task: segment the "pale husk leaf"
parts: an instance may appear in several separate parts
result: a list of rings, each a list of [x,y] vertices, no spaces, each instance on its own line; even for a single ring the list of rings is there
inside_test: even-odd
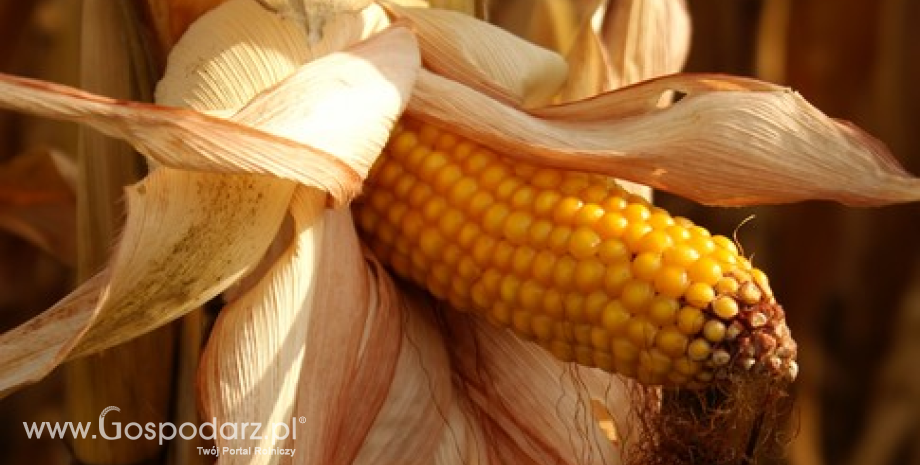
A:
[[[423,71],[420,75],[408,111],[419,118],[443,125],[518,160],[541,165],[602,173],[662,189],[710,205],[774,204],[814,199],[834,200],[848,205],[877,205],[920,200],[920,181],[903,170],[880,142],[852,125],[829,118],[792,90],[752,80],[703,75],[676,75],[642,83],[586,100],[534,112],[543,118],[514,109],[451,80]],[[686,97],[666,108],[657,108],[658,97],[669,90],[680,90]]]
[[[303,187],[295,192],[290,207],[296,238],[279,257],[260,282],[222,310],[215,324],[200,363],[198,384],[205,419],[216,418],[217,424],[259,422],[263,425],[286,423],[289,428],[299,426],[291,422],[297,385],[304,356],[304,345],[312,301],[317,291],[315,285],[322,252],[324,193]],[[259,439],[252,439],[250,433],[234,439],[216,438],[217,447],[271,449],[279,446],[270,431],[265,431]],[[222,459],[223,464],[245,463],[260,464],[277,463],[277,456],[262,455],[244,456],[226,454]]]
[[[612,0],[608,2],[598,31],[602,42],[607,51],[614,88],[628,85],[648,79],[678,72],[682,69],[689,52],[690,42],[691,22],[684,0]]]
[[[596,95],[613,88],[613,82],[609,75],[608,64],[599,38],[587,22],[577,33],[572,46],[566,55],[569,71],[567,79],[554,100],[558,103],[584,99]]]
[[[389,129],[406,104],[419,62],[414,37],[403,28],[394,28],[345,52],[333,54],[309,63],[276,87],[265,90],[229,121],[182,109],[112,100],[58,85],[0,75],[0,105],[42,116],[81,122],[111,136],[125,139],[143,154],[166,166],[206,172],[268,174],[291,180],[329,192],[337,203],[345,203],[360,192],[361,182],[389,135]],[[321,126],[327,132],[319,133],[306,127],[307,123],[324,120],[322,112],[337,108]],[[313,143],[336,150],[335,155],[309,144]],[[268,127],[268,132],[249,126],[253,124]],[[309,121],[291,120],[309,115]]]
[[[460,13],[444,10],[400,7],[387,3],[386,7],[395,17],[408,21],[417,34],[425,66],[437,73],[464,83],[496,99],[515,106],[535,107],[547,103],[556,93],[566,78],[567,66],[564,60],[557,54],[529,43],[497,27]]]
[[[28,322],[0,336],[0,392],[40,379],[66,358],[92,353],[128,340],[175,319],[211,298],[250,270],[271,242],[283,218],[294,187],[293,182],[266,177],[194,173],[162,168],[127,191],[127,224],[110,265],[54,306]]]
[[[467,314],[449,313],[447,325],[451,328],[450,346],[454,354],[454,369],[461,383],[460,391],[466,394],[480,412],[479,419],[486,436],[496,438],[490,442],[499,463],[617,464],[620,458],[618,447],[605,437],[592,413],[591,396],[604,400],[605,393],[616,398],[626,398],[623,382],[608,374],[560,362],[544,349],[515,337],[510,331],[496,328],[478,318],[472,318]]]
[[[402,313],[399,306],[398,291],[379,265],[374,264],[370,271],[362,254],[349,210],[335,210],[325,213],[323,251],[315,283],[316,291],[302,322],[306,329],[303,364],[297,389],[295,417],[305,420],[299,427],[296,439],[289,439],[286,447],[298,450],[294,458],[282,458],[282,463],[325,464],[351,464],[355,459],[391,387],[400,349]]]

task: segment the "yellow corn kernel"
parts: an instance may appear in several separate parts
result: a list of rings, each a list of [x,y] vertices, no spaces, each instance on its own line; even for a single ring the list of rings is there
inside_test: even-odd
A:
[[[715,380],[716,369],[736,354],[727,351],[741,330],[767,325],[766,314],[743,313],[772,296],[766,276],[738,254],[738,247],[730,241],[628,193],[606,177],[535,166],[508,158],[450,132],[404,118],[372,170],[363,196],[354,204],[356,223],[372,251],[397,274],[422,286],[437,297],[540,344],[560,360],[594,366],[647,382],[699,387]]]

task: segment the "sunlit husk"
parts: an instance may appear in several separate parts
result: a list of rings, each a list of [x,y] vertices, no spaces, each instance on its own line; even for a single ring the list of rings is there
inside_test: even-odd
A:
[[[539,106],[550,101],[565,80],[568,71],[565,61],[557,54],[525,42],[505,31],[465,15],[445,10],[402,8],[387,4],[388,10],[397,17],[409,21],[418,38],[427,68],[456,80],[473,85],[482,92],[508,104],[530,106]]]
[[[265,425],[283,423],[292,428],[291,422],[297,385],[304,356],[304,346],[313,299],[318,291],[315,285],[323,247],[323,223],[321,214],[325,201],[321,192],[302,187],[294,195],[290,206],[295,232],[295,241],[276,260],[274,265],[257,285],[222,310],[214,326],[200,365],[199,383],[205,419],[218,418],[218,424],[227,423],[241,424],[257,419]],[[261,434],[261,439],[254,439],[248,434],[233,439],[215,438],[219,447],[242,448],[260,447],[270,449],[279,447],[272,434]],[[272,463],[272,456],[224,456],[223,463]]]
[[[600,36],[600,41],[607,52],[610,67],[612,84],[614,88],[625,86],[644,80],[678,72],[682,69],[689,52],[691,27],[689,15],[684,0],[611,0],[606,2],[597,19],[597,31]]]
[[[811,199],[829,199],[852,205],[875,205],[920,200],[920,181],[900,168],[882,144],[854,126],[828,118],[791,90],[755,81],[710,75],[675,75],[628,87],[590,99],[540,111],[542,118],[510,107],[456,82],[423,70],[420,76],[407,112],[426,121],[446,127],[528,163],[608,174],[671,192],[710,205],[776,204]],[[663,109],[657,108],[658,96],[670,90],[678,90],[686,96],[676,104]]]

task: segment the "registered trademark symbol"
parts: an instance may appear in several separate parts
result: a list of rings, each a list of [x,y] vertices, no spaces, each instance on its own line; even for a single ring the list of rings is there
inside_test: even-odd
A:
[[[306,423],[307,420],[305,416],[301,416],[300,418],[299,416],[299,422],[302,424]]]

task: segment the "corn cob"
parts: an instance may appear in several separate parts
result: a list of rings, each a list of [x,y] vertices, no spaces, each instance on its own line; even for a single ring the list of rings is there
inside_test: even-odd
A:
[[[378,258],[403,278],[411,280],[459,310],[470,311],[543,346],[558,358],[632,377],[645,384],[699,388],[730,376],[736,370],[763,370],[788,379],[796,377],[795,347],[764,273],[753,266],[727,237],[712,235],[686,218],[676,217],[621,188],[613,179],[598,175],[532,166],[505,158],[472,141],[433,126],[403,118],[370,174],[364,193],[354,206],[359,230]]]

